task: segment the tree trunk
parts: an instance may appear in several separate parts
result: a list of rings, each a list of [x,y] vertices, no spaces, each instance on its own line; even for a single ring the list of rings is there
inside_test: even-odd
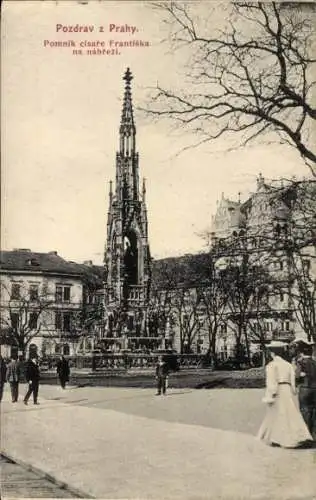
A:
[[[29,342],[25,342],[21,339],[19,339],[18,344],[18,350],[23,352],[22,353],[24,359],[26,358],[26,354],[28,343]]]
[[[235,352],[235,356],[237,363],[240,369],[241,362],[242,364],[241,353],[242,349],[241,348],[241,329],[239,324],[238,327],[238,333],[236,337]]]
[[[211,366],[212,370],[216,369],[217,365],[216,343],[216,332],[214,331],[209,333],[210,343],[211,364]]]
[[[251,359],[249,342],[247,329],[247,325],[244,320],[242,324],[242,329],[244,340],[245,338],[246,355],[248,364],[251,366]]]

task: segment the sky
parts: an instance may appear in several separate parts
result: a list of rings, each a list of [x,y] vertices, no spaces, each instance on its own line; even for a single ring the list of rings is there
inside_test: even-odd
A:
[[[124,88],[122,77],[128,66],[133,73],[132,92],[135,107],[144,107],[149,89],[158,83],[174,89],[182,75],[184,55],[171,53],[162,42],[165,32],[159,13],[153,11],[148,2],[52,2],[10,1],[3,4],[2,21],[2,249],[27,248],[40,252],[56,251],[67,260],[80,262],[91,260],[97,264],[102,264],[106,237],[109,181],[115,178],[115,159],[119,138],[118,133]],[[294,149],[279,145],[257,145],[226,153],[224,141],[179,153],[193,139],[183,134],[172,134],[163,122],[151,122],[135,109],[137,133],[137,147],[140,157],[140,176],[147,179],[147,204],[151,253],[155,259],[200,251],[204,244],[200,234],[210,227],[212,215],[222,194],[235,200],[245,200],[255,188],[257,175],[261,172],[266,179],[308,175],[308,171]],[[149,47],[124,47],[119,55],[73,55],[73,47],[55,47],[57,42],[99,41],[105,43],[134,40],[149,41]],[[94,26],[93,33],[69,31],[77,26]],[[137,28],[135,33],[128,32],[126,26]]]

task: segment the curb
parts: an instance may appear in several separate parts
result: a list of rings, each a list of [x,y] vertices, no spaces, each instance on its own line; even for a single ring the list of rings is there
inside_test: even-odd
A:
[[[80,490],[73,487],[69,484],[65,482],[59,480],[50,474],[45,472],[38,468],[32,465],[14,457],[7,453],[8,452],[1,450],[0,455],[10,462],[14,464],[18,465],[29,471],[34,473],[40,475],[42,479],[45,479],[51,482],[61,489],[65,490],[74,495],[74,497],[80,498],[95,499],[96,497],[90,495]]]

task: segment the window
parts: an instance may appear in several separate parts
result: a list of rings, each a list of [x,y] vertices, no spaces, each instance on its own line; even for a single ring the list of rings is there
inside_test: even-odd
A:
[[[27,265],[34,266],[38,266],[41,264],[36,260],[38,259],[31,258],[33,259],[29,259],[26,261]]]
[[[128,330],[132,331],[134,328],[134,317],[132,316],[128,316],[128,326],[127,324]]]
[[[68,344],[65,344],[63,347],[63,355],[68,356],[70,353],[70,348]]]
[[[56,302],[70,302],[70,286],[66,286],[58,285],[56,287]]]
[[[62,313],[58,312],[56,312],[55,317],[55,326],[56,330],[62,330]]]
[[[220,327],[220,332],[223,334],[227,334],[227,324],[221,324]]]
[[[36,312],[31,312],[29,318],[29,328],[33,330],[37,329],[38,317],[38,313]]]
[[[63,296],[64,302],[69,302],[70,300],[70,286],[65,286],[67,287],[63,287],[63,293],[64,291]]]
[[[63,294],[63,287],[60,286],[56,286],[56,302],[62,302]]]
[[[282,331],[289,331],[290,329],[290,321],[284,321],[281,323],[281,327]]]
[[[311,263],[310,260],[306,259],[307,260],[303,260],[302,264],[303,270],[306,274],[308,274],[310,270]]]
[[[102,304],[102,297],[101,295],[97,295],[95,298],[95,302],[98,304]]]
[[[281,291],[279,295],[280,299],[280,302],[283,302],[284,300],[284,293],[282,292]]]
[[[71,314],[69,313],[64,313],[63,316],[63,331],[65,331],[69,332],[71,329]]]
[[[283,270],[283,261],[280,261],[279,264],[280,270]]]
[[[34,284],[35,285],[30,285],[29,296],[31,301],[35,301],[38,300],[38,292],[39,288],[38,285]]]
[[[20,299],[20,295],[21,285],[16,283],[12,283],[11,288],[11,299],[14,300],[18,300]]]
[[[71,313],[67,312],[56,312],[55,317],[55,326],[56,330],[64,331],[66,332],[70,332],[71,330]]]
[[[88,304],[92,304],[96,301],[93,299],[95,299],[94,295],[91,293],[89,293],[87,298],[87,302]]]

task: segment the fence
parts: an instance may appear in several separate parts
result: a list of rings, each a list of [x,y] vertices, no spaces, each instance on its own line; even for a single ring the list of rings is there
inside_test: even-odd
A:
[[[71,367],[79,370],[82,369],[94,371],[122,370],[122,371],[142,369],[154,369],[158,360],[160,354],[126,353],[110,353],[108,354],[82,355],[80,356],[67,356]],[[178,354],[164,353],[163,356],[172,370],[185,369],[193,369],[207,366],[208,364],[204,355],[198,354]],[[58,356],[51,356],[43,360],[41,364],[42,369],[54,369],[59,358]]]

